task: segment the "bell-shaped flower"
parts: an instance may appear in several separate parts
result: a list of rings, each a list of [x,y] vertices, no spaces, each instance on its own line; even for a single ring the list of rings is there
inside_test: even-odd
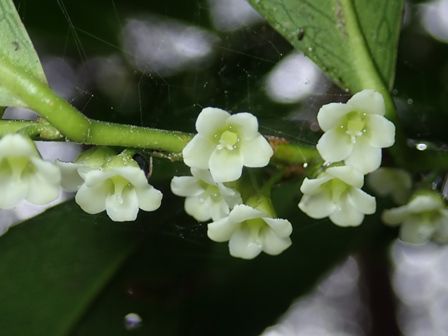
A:
[[[232,115],[221,109],[208,107],[202,110],[197,119],[196,124],[196,129],[198,133],[193,138],[183,149],[183,155],[185,164],[192,168],[205,169],[209,169],[215,182],[225,182],[234,181],[240,178],[243,166],[252,167],[263,167],[267,165],[270,159],[273,154],[273,150],[267,141],[258,131],[258,122],[256,117],[249,113],[239,113]]]
[[[274,218],[272,207],[269,200],[263,198],[259,198],[255,201],[247,201],[254,206],[241,204],[234,207],[227,217],[218,220],[213,222],[208,225],[208,237],[214,241],[221,242],[229,241],[229,251],[232,256],[247,259],[255,258],[262,251],[271,255],[278,255],[291,245],[290,236],[292,232],[292,225],[287,219]]]
[[[242,202],[239,192],[231,188],[227,187],[223,184],[214,182],[209,171],[207,170],[196,169],[192,168],[191,172],[193,176],[189,176],[173,177],[171,184],[171,190],[175,195],[186,197],[184,206],[187,213],[199,221],[207,221],[211,219],[215,221],[228,215],[231,209],[236,205]]]
[[[115,221],[132,221],[136,219],[139,209],[146,211],[153,211],[161,206],[162,193],[149,184],[144,173],[130,155],[123,153],[111,158],[102,166],[98,168],[78,169],[78,173],[84,181],[80,187],[75,197],[77,204],[86,212],[90,214],[96,214],[105,210],[110,218]]]
[[[312,179],[305,178],[300,189],[303,194],[302,198],[299,204],[299,208],[309,216],[318,219],[323,218],[328,216],[333,223],[339,226],[357,226],[361,224],[365,214],[373,214],[376,209],[376,203],[375,198],[369,195],[360,189],[363,185],[364,179],[363,174],[349,166],[338,166],[328,168],[316,178]]]
[[[5,209],[9,209],[15,206],[19,202],[24,199],[34,204],[43,205],[48,203],[56,199],[60,192],[60,187],[61,175],[58,167],[51,163],[42,160],[33,142],[27,137],[17,134],[8,134],[0,139],[0,208]]]
[[[321,156],[328,162],[335,162],[344,160],[346,165],[350,165],[364,173],[368,173],[377,169],[381,163],[381,148],[393,146],[395,137],[395,125],[384,117],[385,111],[385,107],[383,98],[381,94],[373,90],[363,90],[352,97],[346,104],[338,103],[332,103],[322,106],[317,116],[319,124],[324,133],[318,141],[317,148]]]
[[[404,204],[409,198],[412,185],[412,180],[410,174],[402,169],[392,168],[379,168],[379,169],[368,175],[367,180],[368,184],[377,195],[382,197],[391,196],[395,203],[400,204]]]
[[[390,209],[383,212],[382,217],[383,222],[392,226],[396,226],[401,224],[400,231],[400,239],[406,242],[416,244],[422,244],[431,239],[440,243],[448,243],[448,211],[441,196],[435,192],[431,191],[424,191],[416,194],[407,204],[400,207]]]

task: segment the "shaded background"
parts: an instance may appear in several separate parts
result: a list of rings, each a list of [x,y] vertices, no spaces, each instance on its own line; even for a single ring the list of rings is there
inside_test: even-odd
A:
[[[45,323],[54,325],[65,318],[56,308],[68,306],[69,296],[57,302],[58,292],[49,287],[53,281],[69,281],[64,275],[75,269],[80,283],[87,281],[116,246],[134,246],[122,261],[120,270],[101,283],[69,330],[74,335],[260,335],[319,335],[448,335],[448,325],[444,317],[448,308],[447,249],[439,246],[412,247],[395,241],[396,232],[383,226],[377,216],[369,216],[360,228],[338,228],[326,220],[313,221],[298,212],[300,178],[288,180],[274,190],[274,202],[281,217],[288,218],[294,225],[293,246],[278,257],[262,255],[252,262],[229,258],[226,244],[211,243],[206,236],[206,227],[183,214],[183,200],[169,194],[169,177],[189,173],[183,165],[155,159],[152,183],[164,192],[164,202],[159,213],[141,213],[136,223],[112,223],[104,216],[85,216],[71,203],[66,203],[25,224],[14,227],[0,242],[0,250],[14,247],[16,236],[28,237],[29,254],[21,253],[16,269],[34,263],[10,291],[16,294],[14,303],[9,295],[0,294],[4,306],[10,307],[10,315],[0,318],[0,326],[9,330],[8,335],[21,335],[19,318],[35,323],[34,335],[52,335]],[[346,101],[350,96],[331,84],[312,62],[296,51],[242,0],[164,1],[102,1],[22,0],[15,3],[43,63],[50,85],[61,95],[91,118],[174,130],[193,131],[195,118],[203,107],[216,106],[233,112],[248,111],[258,116],[263,134],[281,136],[296,143],[315,144],[320,134],[315,117],[320,105],[335,101]],[[397,77],[393,95],[411,146],[446,151],[448,113],[448,0],[406,2],[398,58]],[[72,160],[81,149],[77,145],[40,143],[45,158]],[[24,203],[14,210],[0,212],[2,229],[44,210]],[[34,118],[35,114],[23,109],[7,109],[7,118]],[[69,224],[98,229],[87,238],[75,230],[65,229]],[[60,259],[46,259],[50,245],[56,255],[67,253],[67,265],[61,269]],[[56,235],[60,237],[51,244],[29,244],[39,237]],[[46,305],[46,316],[39,308],[39,298],[48,290]],[[75,287],[72,296],[84,295],[83,287]],[[60,224],[61,212],[72,219]],[[392,206],[386,199],[380,207]],[[63,194],[59,202],[72,196]],[[78,254],[84,259],[69,259]],[[70,243],[60,242],[70,236]],[[38,227],[45,221],[45,230]],[[100,246],[96,251],[89,244]]]

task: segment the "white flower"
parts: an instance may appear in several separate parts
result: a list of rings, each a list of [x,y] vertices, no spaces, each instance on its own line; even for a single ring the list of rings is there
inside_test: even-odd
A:
[[[193,138],[183,149],[183,155],[185,164],[193,168],[204,169],[210,169],[211,174],[215,182],[227,182],[236,180],[242,175],[242,166],[253,167],[265,167],[269,162],[270,158],[273,154],[273,150],[267,141],[258,131],[258,122],[256,117],[249,113],[239,113],[232,115],[225,111],[217,108],[204,108],[198,116],[196,123],[196,129],[198,133]]]
[[[360,189],[363,185],[363,175],[358,171],[348,166],[329,167],[315,179],[311,179],[305,178],[300,189],[303,194],[302,198],[299,204],[299,208],[309,216],[318,219],[329,216],[331,221],[338,226],[357,226],[362,223],[365,214],[373,214],[376,209],[376,203],[375,198],[369,195]]]
[[[426,242],[430,239],[442,243],[448,243],[448,211],[445,206],[444,202],[439,194],[431,191],[418,194],[412,198],[410,202],[403,206],[383,211],[382,218],[383,222],[389,225],[395,226],[401,224],[400,233],[400,239],[406,242],[417,244],[421,244]]]
[[[395,134],[395,125],[384,117],[385,111],[385,107],[383,98],[381,94],[372,90],[363,90],[352,97],[346,104],[338,103],[332,103],[322,106],[317,116],[320,127],[325,132],[319,140],[317,146],[319,152],[323,159],[329,162],[335,162],[344,160],[346,164],[358,169],[364,173],[372,172],[380,166],[381,162],[381,148],[393,146],[394,142]]]
[[[24,199],[34,204],[41,205],[46,204],[56,199],[59,196],[61,175],[58,167],[41,159],[39,154],[32,141],[28,138],[18,134],[9,134],[0,139],[0,208],[5,209],[9,209],[13,207],[20,201]]]
[[[195,169],[191,169],[192,176],[173,177],[171,184],[171,190],[175,195],[186,197],[185,204],[185,211],[199,221],[206,221],[212,219],[217,220],[228,215],[231,208],[242,202],[240,194],[236,191],[223,185],[224,184],[214,182],[209,171],[207,170]]]
[[[412,181],[411,177],[409,173],[401,169],[393,168],[380,168],[367,176],[367,180],[369,185],[377,195],[384,197],[385,196],[391,195],[395,203],[400,204],[404,204],[408,199],[410,195],[412,185]]]
[[[78,170],[79,174],[84,181],[76,194],[75,199],[79,206],[86,212],[90,214],[96,214],[105,210],[110,218],[115,221],[131,221],[136,219],[139,209],[146,211],[153,211],[160,207],[162,197],[162,193],[149,184],[144,173],[135,161],[130,158],[121,155],[117,155],[111,159],[102,167],[94,169]]]
[[[261,251],[271,255],[278,255],[291,245],[290,236],[292,232],[292,225],[288,220],[275,218],[259,207],[255,208],[250,206],[241,204],[234,207],[228,216],[219,220],[213,222],[208,225],[208,235],[210,239],[219,242],[229,241],[229,251],[232,256],[247,259],[255,258]]]
[[[111,148],[100,146],[91,148],[81,153],[75,162],[70,162],[56,161],[56,163],[60,169],[62,177],[61,185],[65,191],[73,192],[77,191],[84,182],[84,180],[80,175],[85,175],[88,171],[100,168],[109,160],[113,158],[116,154]]]

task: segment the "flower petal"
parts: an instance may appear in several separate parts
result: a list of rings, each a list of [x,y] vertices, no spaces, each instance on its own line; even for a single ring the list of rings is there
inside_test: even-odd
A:
[[[59,166],[61,174],[61,181],[62,187],[65,191],[72,192],[77,191],[84,181],[78,172],[78,168],[82,165],[78,164],[69,162],[56,161],[56,164]]]
[[[197,220],[202,222],[210,220],[212,218],[211,213],[211,201],[209,198],[199,197],[187,197],[184,204],[185,210],[187,214],[188,214]]]
[[[394,226],[399,224],[405,221],[410,215],[411,214],[407,205],[399,207],[386,210],[384,210],[382,214],[382,220],[385,224]]]
[[[120,176],[129,181],[134,187],[141,188],[146,188],[148,185],[148,181],[146,176],[142,169],[137,166],[121,166],[117,167],[106,167],[103,171],[110,176]]]
[[[138,200],[138,204],[139,208],[145,211],[153,211],[159,208],[161,204],[162,197],[163,197],[161,192],[150,185],[148,185],[144,188],[134,188],[137,194]]]
[[[329,162],[335,162],[340,161],[345,159],[349,156],[352,151],[354,146],[349,136],[337,129],[330,129],[323,134],[317,143],[316,147],[323,159]]]
[[[241,223],[249,219],[253,219],[258,218],[265,217],[265,214],[262,212],[249,206],[242,204],[235,206],[229,215],[229,220],[236,223]]]
[[[214,185],[216,184],[213,179],[208,169],[203,169],[191,168],[190,170],[192,174],[192,176],[199,180],[205,181],[206,183]]]
[[[35,147],[33,142],[28,138],[24,136],[17,134],[7,134],[1,138],[0,143],[0,158],[7,157],[16,157],[20,156],[29,157],[37,157],[39,156],[36,148]]]
[[[216,131],[225,126],[226,120],[230,117],[229,113],[219,108],[207,107],[202,110],[198,116],[196,123],[196,129],[199,134],[205,137],[213,136]]]
[[[273,154],[273,150],[267,140],[263,136],[259,135],[254,139],[245,141],[241,144],[241,150],[243,158],[243,162],[245,166],[254,168],[258,167],[262,167],[266,166],[269,162]]]
[[[444,244],[448,243],[448,210],[442,210],[441,212],[441,216],[440,218],[435,225],[436,229],[433,235],[432,239],[438,243]]]
[[[227,124],[237,129],[240,139],[245,140],[251,140],[259,135],[258,130],[258,122],[257,118],[253,115],[249,113],[244,112],[242,113],[238,113],[230,116],[228,120],[227,119]]]
[[[324,183],[328,182],[331,178],[332,177],[327,174],[322,174],[317,177],[318,178],[312,179],[304,178],[304,179],[300,188],[300,191],[304,194],[310,194],[310,195],[321,192],[320,188]]]
[[[242,202],[241,196],[239,192],[233,189],[229,188],[225,186],[221,183],[217,183],[219,184],[217,185],[223,199],[230,208],[232,208],[238,204],[241,204]]]
[[[229,205],[223,200],[221,201],[212,201],[210,205],[210,212],[212,220],[215,221],[225,217],[229,215],[230,210]]]
[[[90,214],[96,214],[101,212],[105,210],[105,200],[109,192],[109,188],[107,188],[106,184],[99,184],[93,187],[89,187],[84,183],[79,189],[75,197],[76,203],[86,212]]]
[[[436,210],[444,208],[444,203],[440,196],[434,192],[430,194],[420,195],[412,199],[407,206],[411,213],[416,213],[427,212]]]
[[[272,255],[277,255],[281,253],[285,250],[290,246],[292,242],[289,236],[285,237],[280,237],[275,234],[272,230],[266,230],[262,238],[263,242],[262,244],[263,246],[262,250],[266,253]]]
[[[174,176],[171,181],[171,190],[175,195],[184,197],[191,196],[197,196],[205,191],[198,182],[197,178],[190,176],[182,176],[180,177]]]
[[[242,173],[243,161],[241,154],[237,151],[233,150],[231,151],[224,149],[219,150],[217,149],[210,155],[209,165],[210,171],[213,178],[215,182],[225,182],[234,181],[240,178]]]
[[[274,218],[264,217],[263,219],[270,228],[277,236],[282,237],[288,237],[291,235],[292,231],[292,226],[290,222],[288,220],[279,218]]]
[[[233,233],[240,223],[236,222],[230,220],[229,217],[226,217],[208,224],[207,234],[210,239],[217,242],[221,242],[228,241],[231,237]]]
[[[346,200],[341,200],[339,207],[334,213],[330,215],[330,220],[335,224],[342,227],[353,226],[357,226],[361,224],[364,218],[364,214],[354,207]]]
[[[5,174],[1,174],[0,179],[0,209],[10,209],[16,206],[18,202],[24,199],[28,191],[28,184],[21,180],[17,179],[13,179],[12,177]]]
[[[385,113],[385,106],[383,96],[379,92],[372,90],[368,89],[357,93],[346,103],[352,110],[356,110],[364,112],[369,114],[373,114],[384,115]]]
[[[137,194],[134,188],[126,188],[121,194],[115,193],[111,193],[107,196],[105,201],[106,211],[109,217],[114,221],[131,221],[136,220],[139,209],[139,202]]]
[[[368,122],[368,129],[369,143],[371,146],[384,148],[389,147],[393,145],[395,141],[395,125],[384,117],[379,115],[370,115]]]
[[[354,187],[359,188],[363,186],[364,181],[364,177],[362,173],[355,169],[349,166],[338,166],[334,167],[327,168],[326,173],[331,176],[339,179],[345,183]]]
[[[345,104],[339,103],[331,103],[322,106],[319,111],[317,117],[320,128],[325,132],[329,131],[329,130],[339,126],[343,117],[351,111],[350,107]]]
[[[203,169],[208,169],[209,159],[216,146],[212,141],[207,138],[200,135],[195,135],[191,141],[185,146],[182,152],[185,164],[191,167]]]
[[[381,163],[382,153],[380,148],[372,147],[364,142],[359,142],[355,144],[355,145],[351,154],[345,161],[346,164],[355,168],[361,172],[365,174],[369,173],[375,170],[380,167]]]
[[[235,231],[229,241],[229,250],[231,255],[235,257],[239,257],[245,259],[252,259],[256,257],[262,250],[263,244],[260,238],[254,235],[250,227],[245,226],[241,226],[237,231]]]
[[[422,221],[418,218],[410,218],[402,224],[400,231],[400,235],[399,236],[402,241],[413,244],[423,244],[427,242],[431,237],[435,231],[435,226],[425,221]]]
[[[372,196],[357,188],[352,188],[349,193],[348,198],[349,196],[349,201],[353,206],[353,207],[358,209],[361,212],[365,214],[371,214],[375,213],[376,209],[376,202],[375,197]]]
[[[60,187],[58,184],[50,183],[42,174],[36,173],[31,177],[27,180],[28,186],[28,192],[25,199],[33,204],[42,205],[46,204],[54,200],[59,196],[60,192]]]
[[[328,216],[335,212],[337,208],[335,204],[327,194],[322,192],[318,194],[312,195],[304,195],[300,201],[298,205],[301,210],[309,216],[316,219],[320,219]]]

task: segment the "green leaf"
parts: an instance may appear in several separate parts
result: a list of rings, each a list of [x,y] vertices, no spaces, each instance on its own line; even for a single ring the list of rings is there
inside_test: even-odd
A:
[[[341,87],[355,92],[368,88],[376,89],[384,94],[393,87],[398,39],[400,30],[403,0],[254,0],[249,0],[254,7],[297,49],[302,51],[317,64]]]
[[[32,43],[22,22],[12,0],[2,0],[0,3],[0,42],[1,46],[0,53],[0,58],[5,58],[13,65],[21,68],[46,84],[46,79],[40,62]],[[11,94],[7,89],[1,87],[1,78],[0,80],[0,106],[27,106],[20,99]]]
[[[26,335],[65,335],[78,320],[98,293],[108,282],[111,277],[140,240],[134,226],[127,223],[115,223],[102,216],[91,216],[82,212],[76,204],[69,202],[51,209],[43,214],[23,223],[12,229],[0,239],[0,303],[0,334],[13,336]]]

